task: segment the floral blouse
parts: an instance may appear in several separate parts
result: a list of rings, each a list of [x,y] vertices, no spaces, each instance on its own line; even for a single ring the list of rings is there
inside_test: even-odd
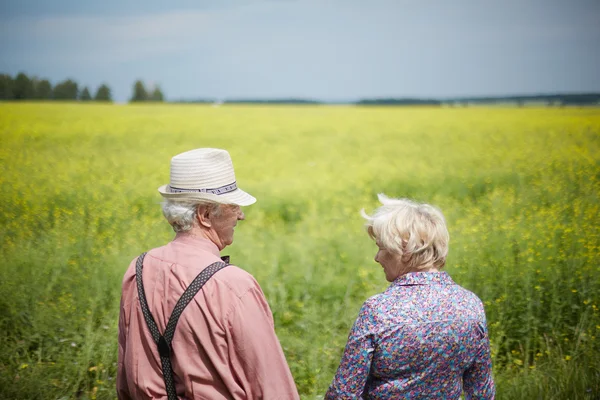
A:
[[[385,292],[371,297],[363,305],[351,331],[340,365],[325,398],[330,399],[414,399],[418,398],[459,399],[464,389],[465,399],[493,399],[495,395],[490,350],[483,304],[476,295],[458,285],[444,272],[417,272],[404,275],[396,279]]]

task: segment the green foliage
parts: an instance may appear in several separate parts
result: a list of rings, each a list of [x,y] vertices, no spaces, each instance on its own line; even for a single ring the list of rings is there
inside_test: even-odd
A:
[[[150,96],[149,100],[155,102],[163,102],[164,100],[164,96],[159,86],[156,86],[153,90],[151,95]]]
[[[53,88],[50,82],[46,79],[30,78],[24,73],[19,73],[13,80],[9,74],[0,74],[0,100],[75,100],[88,101],[92,100],[91,94],[87,86],[79,93],[77,81],[69,79],[59,83]],[[105,84],[103,84],[98,88],[94,97],[94,101],[111,102],[112,100],[111,89]],[[158,93],[152,95],[162,99],[162,95],[160,88]]]
[[[23,73],[19,73],[16,77],[13,84],[12,89],[13,98],[16,100],[20,100],[29,99],[33,97],[34,91],[33,82],[28,76]]]
[[[56,100],[73,100],[73,101],[78,99],[78,85],[74,80],[68,79],[59,83],[54,87],[53,92],[53,98]]]
[[[130,100],[132,102],[164,102],[164,94],[159,86],[154,86],[151,90],[147,90],[144,84],[140,79],[134,83],[132,96]]]
[[[84,87],[79,96],[79,100],[84,101],[88,101],[92,100],[89,90],[87,87]]]
[[[47,79],[39,80],[35,79],[34,82],[34,98],[40,100],[50,100],[52,97],[52,93],[53,91],[51,83]]]
[[[377,249],[364,232],[360,208],[370,211],[377,206],[376,193],[409,197],[438,205],[447,217],[451,240],[447,270],[456,282],[477,293],[486,306],[499,399],[594,399],[600,397],[600,251],[600,112],[596,109],[439,108],[313,107],[142,105],[115,107],[99,104],[82,107],[70,104],[0,104],[1,166],[0,183],[7,189],[0,207],[0,294],[0,398],[115,398],[114,387],[118,309],[122,276],[130,261],[141,252],[169,241],[173,233],[161,215],[156,188],[168,181],[169,158],[180,152],[201,146],[226,148],[231,152],[239,185],[259,199],[257,203],[245,209],[246,219],[238,225],[234,244],[226,250],[233,262],[252,273],[262,286],[274,315],[276,329],[299,390],[306,400],[322,397],[336,369],[351,326],[363,301],[387,286],[380,267],[372,260]]]
[[[0,100],[9,100],[14,99],[13,88],[14,84],[13,80],[10,75],[6,74],[0,74]]]
[[[97,90],[96,95],[95,93],[94,100],[97,101],[106,102],[110,102],[112,101],[112,97],[110,88],[105,84],[102,84]]]
[[[141,102],[148,101],[149,97],[144,84],[141,80],[137,80],[134,84],[132,97],[131,97],[130,101],[133,102]]]

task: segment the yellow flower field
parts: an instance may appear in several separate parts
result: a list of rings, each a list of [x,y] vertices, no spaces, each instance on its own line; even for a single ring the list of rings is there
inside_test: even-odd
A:
[[[146,250],[163,244],[174,236],[160,212],[158,187],[169,180],[169,160],[173,155],[196,147],[220,147],[231,152],[239,185],[259,200],[245,210],[247,220],[238,225],[234,245],[226,249],[233,262],[252,273],[262,286],[274,314],[276,329],[300,392],[305,399],[321,398],[331,382],[350,328],[364,299],[387,287],[381,268],[372,260],[377,248],[364,232],[359,210],[377,207],[377,193],[429,202],[440,207],[447,217],[451,239],[447,270],[455,281],[478,294],[486,306],[499,399],[553,398],[558,399],[597,398],[600,390],[600,108],[380,108],[341,106],[270,106],[124,105],[0,103],[0,183],[4,197],[0,206],[1,273],[0,286],[0,399],[50,398],[114,399],[120,281],[131,259]]]

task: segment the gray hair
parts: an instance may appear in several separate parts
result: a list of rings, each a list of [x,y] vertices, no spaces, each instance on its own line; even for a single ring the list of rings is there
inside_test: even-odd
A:
[[[367,215],[363,209],[360,214],[368,221],[365,226],[370,237],[378,242],[378,244],[388,250],[400,254],[403,269],[411,271],[424,270],[430,268],[442,268],[445,264],[448,251],[449,236],[444,217],[440,210],[428,204],[419,203],[406,199],[399,199],[389,198],[383,194],[379,194],[378,198],[382,205],[374,212],[373,216]]]
[[[220,204],[208,201],[188,200],[178,200],[166,199],[162,204],[161,202],[163,214],[176,233],[190,231],[193,227],[198,225],[197,214],[198,216],[198,209],[202,206],[208,207],[209,213],[213,216],[217,216],[221,213]]]

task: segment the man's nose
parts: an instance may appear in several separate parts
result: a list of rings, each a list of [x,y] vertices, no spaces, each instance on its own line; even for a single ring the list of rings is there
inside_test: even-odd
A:
[[[245,215],[241,209],[238,214],[238,218],[236,219],[241,220],[245,220]]]

